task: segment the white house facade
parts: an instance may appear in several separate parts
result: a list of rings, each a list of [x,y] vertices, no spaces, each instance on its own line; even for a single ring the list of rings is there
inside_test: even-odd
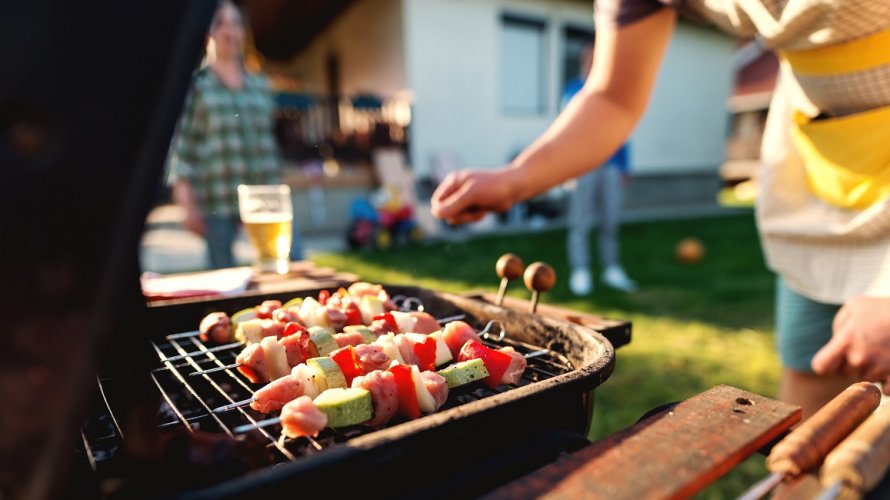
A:
[[[308,91],[326,92],[325,67],[331,53],[337,53],[340,68],[339,83],[343,95],[367,93],[410,102],[409,162],[416,177],[436,176],[449,167],[466,166],[487,168],[502,165],[546,129],[557,114],[564,85],[576,66],[582,35],[593,31],[593,3],[589,0],[357,0],[291,62],[290,70],[300,77]],[[727,99],[730,93],[734,40],[714,29],[681,21],[672,39],[648,110],[631,138],[631,167],[634,177],[661,179],[681,175],[717,178],[718,166],[723,162],[728,122]]]

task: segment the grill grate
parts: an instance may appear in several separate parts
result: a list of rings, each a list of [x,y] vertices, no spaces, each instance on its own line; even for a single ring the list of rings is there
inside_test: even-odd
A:
[[[242,425],[249,425],[274,416],[279,413],[262,414],[245,405],[222,413],[213,413],[214,408],[251,398],[258,387],[251,384],[235,369],[228,369],[196,376],[189,376],[194,372],[233,364],[243,346],[235,345],[222,349],[207,346],[192,331],[168,336],[164,341],[153,341],[152,345],[161,366],[152,370],[151,376],[161,395],[162,401],[157,423],[162,430],[183,427],[192,432],[198,430],[235,436],[233,429]],[[523,355],[535,354],[528,359],[528,366],[519,382],[510,386],[501,385],[493,390],[479,383],[450,391],[448,399],[439,412],[570,372],[575,369],[571,361],[559,353],[506,337],[498,340],[490,339],[483,342],[493,348],[510,346]],[[276,462],[294,461],[377,430],[366,426],[358,426],[342,429],[327,428],[315,438],[307,437],[292,439],[281,436],[281,426],[274,425],[257,429]],[[103,380],[98,380],[107,419],[112,425],[107,434],[94,439],[84,433],[84,440],[88,443],[87,452],[95,469],[106,459],[113,458],[123,439],[114,417],[113,405],[105,395]],[[386,427],[393,427],[407,420],[397,415]],[[183,356],[195,352],[203,352],[202,356]],[[480,325],[472,325],[478,330]]]
[[[409,286],[385,286],[390,293],[416,297],[438,317],[464,316],[464,320],[477,330],[493,321],[509,332],[506,338],[488,334],[487,344],[492,347],[510,346],[528,356],[528,367],[518,384],[490,389],[479,383],[450,391],[448,400],[437,412],[412,421],[397,416],[383,430],[360,426],[324,430],[315,438],[281,439],[281,426],[275,425],[231,439],[237,429],[278,415],[259,414],[247,406],[213,414],[212,410],[250,399],[261,386],[250,384],[237,370],[222,368],[235,362],[241,345],[208,347],[191,331],[197,319],[213,311],[235,311],[254,306],[258,300],[292,298],[287,296],[235,297],[150,308],[153,336],[137,356],[152,381],[145,380],[113,363],[103,379],[83,431],[85,443],[83,466],[93,465],[96,483],[108,488],[157,489],[168,491],[198,491],[209,496],[245,495],[267,491],[271,493],[307,484],[337,484],[347,492],[364,493],[361,486],[378,481],[379,470],[386,468],[404,471],[397,485],[391,485],[393,495],[472,497],[553,460],[563,451],[584,442],[593,409],[592,391],[607,380],[615,366],[614,349],[602,335],[572,323],[497,306],[485,300]],[[462,450],[462,460],[438,462],[441,479],[430,483],[422,457],[432,450]],[[124,450],[137,449],[146,437],[164,440],[159,455],[150,459],[149,469]],[[124,441],[115,422],[115,413],[128,424],[134,445]],[[354,480],[344,485],[338,471],[348,468]],[[143,426],[153,424],[168,431],[157,437]],[[145,410],[156,414],[153,423],[142,420]],[[301,296],[315,296],[321,290],[304,290]],[[160,475],[171,479],[160,484],[154,479]],[[158,391],[154,397],[143,390]],[[139,390],[130,390],[135,380]],[[184,356],[199,351],[201,356]]]

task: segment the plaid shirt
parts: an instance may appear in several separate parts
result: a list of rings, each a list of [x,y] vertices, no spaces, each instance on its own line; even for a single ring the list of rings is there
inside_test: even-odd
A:
[[[228,89],[213,72],[205,67],[195,75],[192,88],[186,102],[177,133],[172,143],[168,163],[171,184],[180,179],[187,181],[191,186],[197,203],[204,214],[218,216],[238,216],[237,188],[238,184],[267,184],[280,182],[280,168],[277,147],[272,131],[274,102],[265,78],[258,75],[246,74],[242,89],[235,90]]]

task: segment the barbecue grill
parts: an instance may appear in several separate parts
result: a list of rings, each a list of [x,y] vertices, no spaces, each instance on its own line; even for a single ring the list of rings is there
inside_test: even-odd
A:
[[[4,403],[0,411],[0,497],[15,497],[181,494],[235,494],[283,489],[285,483],[303,492],[334,484],[340,493],[380,483],[381,466],[401,474],[386,476],[387,495],[471,493],[485,491],[584,443],[592,390],[607,379],[614,365],[614,352],[606,339],[586,328],[493,305],[482,300],[409,287],[392,287],[393,292],[421,297],[429,311],[441,317],[460,312],[477,328],[494,318],[509,332],[504,342],[523,350],[549,349],[548,355],[533,359],[528,376],[516,388],[457,392],[444,410],[411,422],[397,421],[381,431],[357,428],[323,434],[320,439],[278,443],[274,427],[232,440],[233,427],[257,418],[244,409],[214,417],[207,410],[253,391],[226,371],[205,377],[188,377],[189,371],[229,359],[223,352],[202,360],[165,362],[163,357],[204,347],[194,339],[165,339],[168,335],[192,330],[203,315],[212,310],[233,311],[258,304],[258,296],[147,307],[140,291],[138,251],[144,221],[158,194],[166,152],[216,3],[212,0],[158,0],[133,9],[128,5],[104,2],[69,3],[46,0],[13,0],[0,18],[0,45],[6,70],[0,76],[0,164],[5,175],[0,198],[3,278],[0,285],[5,347],[0,352],[0,389]]]
[[[278,426],[259,429],[250,436],[254,450],[264,450],[269,464],[284,465],[246,473],[216,485],[190,484],[192,494],[227,495],[287,487],[303,490],[310,484],[337,484],[337,492],[360,492],[379,478],[380,469],[399,471],[397,484],[387,483],[387,495],[434,496],[481,493],[552,460],[559,452],[573,450],[584,444],[592,408],[591,391],[607,379],[614,368],[614,351],[610,343],[597,332],[577,325],[503,308],[480,300],[421,288],[386,285],[389,293],[417,298],[440,318],[460,314],[478,330],[494,319],[505,335],[490,337],[490,345],[509,345],[524,354],[534,353],[519,384],[490,389],[479,384],[450,393],[447,403],[437,412],[414,421],[396,419],[381,431],[359,426],[340,430],[327,429],[316,438],[280,439]],[[150,375],[162,401],[157,424],[167,432],[175,429],[233,436],[235,428],[267,418],[245,406],[215,414],[212,409],[250,397],[256,388],[233,369],[192,376],[195,371],[232,364],[240,348],[212,351],[190,332],[174,333],[158,332],[147,347],[158,359]],[[127,391],[110,376],[99,379],[100,400],[83,431],[85,455],[100,481],[115,480],[124,439],[115,423],[116,409],[127,406]],[[185,317],[190,309],[198,319],[203,311],[232,305],[240,307],[243,297],[205,302],[194,302],[177,314]],[[196,351],[206,351],[205,356],[181,356]],[[307,290],[301,296],[317,295],[318,290]],[[430,460],[439,460],[432,470]],[[350,482],[343,484],[344,473]]]

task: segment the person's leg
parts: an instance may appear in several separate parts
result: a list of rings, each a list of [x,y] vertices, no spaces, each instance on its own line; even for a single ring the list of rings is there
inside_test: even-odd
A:
[[[237,235],[238,221],[236,218],[228,217],[207,216],[205,219],[207,230],[205,237],[207,245],[207,251],[209,266],[214,269],[226,268],[234,266],[233,244]]]
[[[569,192],[568,207],[568,218],[567,255],[571,270],[570,285],[572,292],[578,295],[585,295],[591,291],[592,281],[590,269],[589,232],[593,222],[592,209],[592,194],[593,172],[577,178],[575,187]]]
[[[597,236],[600,261],[604,269],[619,265],[618,254],[618,231],[619,215],[622,199],[621,173],[617,169],[607,165],[602,168],[594,191],[595,209],[598,221]]]
[[[799,406],[803,409],[802,418],[807,419],[816,411],[849,386],[858,380],[841,376],[825,376],[802,372],[785,368],[782,374],[779,390],[778,399]]]
[[[597,236],[599,255],[603,270],[602,279],[605,284],[613,288],[627,292],[634,292],[637,288],[636,283],[627,276],[619,261],[618,251],[619,247],[619,220],[623,196],[622,195],[621,172],[616,168],[608,165],[602,167],[594,189],[594,202],[598,221]]]
[[[840,305],[820,303],[804,297],[787,286],[782,279],[778,277],[776,289],[776,335],[779,352],[784,367],[778,395],[779,399],[803,407],[803,418],[807,418],[845,388],[857,380],[841,376],[825,376],[815,375],[810,368],[810,362],[817,351],[828,342],[832,334],[832,321]]]
[[[292,238],[291,247],[289,255],[289,260],[292,262],[302,260],[304,256],[303,241],[300,234],[297,219],[295,216],[292,220]]]
[[[589,232],[593,224],[592,200],[593,172],[577,178],[575,187],[569,193],[568,220],[568,258],[571,268],[582,267],[589,267]]]

